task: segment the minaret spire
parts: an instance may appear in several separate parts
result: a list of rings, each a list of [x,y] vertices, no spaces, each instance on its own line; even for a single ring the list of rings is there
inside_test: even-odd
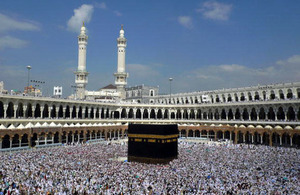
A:
[[[84,25],[84,21],[80,31],[80,35],[78,37],[78,67],[76,72],[74,72],[75,76],[76,76],[75,80],[76,86],[76,98],[80,99],[84,99],[85,97],[85,89],[88,82],[88,77],[87,77],[89,73],[86,70],[86,49],[87,45],[88,37],[86,34],[86,28]]]
[[[120,35],[118,39],[117,37],[118,56],[117,73],[114,74],[115,78],[115,84],[117,87],[117,91],[119,92],[120,96],[121,99],[125,99],[126,96],[125,91],[125,86],[127,85],[127,81],[128,73],[125,72],[125,56],[126,52],[127,40],[124,36],[124,32],[123,25],[121,25]]]

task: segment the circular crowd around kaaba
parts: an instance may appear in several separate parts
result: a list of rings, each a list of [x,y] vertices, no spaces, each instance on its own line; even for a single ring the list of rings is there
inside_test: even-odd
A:
[[[123,157],[127,155],[127,142],[105,142],[94,144],[76,144],[52,148],[36,149],[11,153],[1,153],[0,178],[0,194],[56,194],[60,195],[77,194],[149,194],[157,195],[174,194],[296,194],[300,192],[300,150],[294,148],[274,147],[259,145],[232,144],[228,143],[220,144],[213,142],[204,143],[196,142],[187,142],[181,140],[178,145],[178,158],[166,164],[150,164],[112,160],[117,157]]]

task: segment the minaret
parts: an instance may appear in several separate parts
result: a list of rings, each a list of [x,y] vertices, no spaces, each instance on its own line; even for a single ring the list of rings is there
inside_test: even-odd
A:
[[[117,37],[118,56],[118,60],[117,73],[114,73],[115,79],[115,84],[120,95],[121,100],[122,99],[125,99],[126,96],[125,91],[125,87],[127,84],[127,77],[129,76],[128,73],[125,72],[125,57],[126,51],[125,51],[127,44],[127,40],[124,36],[124,34],[123,25],[121,26],[120,35],[118,39]]]
[[[76,72],[74,72],[75,76],[76,90],[76,98],[80,99],[84,99],[85,97],[85,89],[88,82],[88,77],[87,77],[89,73],[86,70],[86,49],[88,37],[86,34],[86,29],[83,22],[80,34],[78,37],[78,68]]]

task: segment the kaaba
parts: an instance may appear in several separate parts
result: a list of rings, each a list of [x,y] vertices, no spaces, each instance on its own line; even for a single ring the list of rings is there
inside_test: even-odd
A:
[[[160,163],[165,164],[174,159],[177,158],[178,152],[178,126],[174,124],[170,125],[159,125],[137,124],[129,124],[128,129],[128,161],[134,162],[151,163]]]

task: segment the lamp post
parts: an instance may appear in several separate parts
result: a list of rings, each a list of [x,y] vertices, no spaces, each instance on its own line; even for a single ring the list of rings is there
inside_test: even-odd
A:
[[[169,102],[171,105],[171,83],[173,79],[174,78],[169,78],[170,84],[170,102]]]
[[[28,76],[27,89],[27,94],[28,92],[29,84],[29,80],[30,74],[31,66],[28,66],[26,67],[28,71]]]

